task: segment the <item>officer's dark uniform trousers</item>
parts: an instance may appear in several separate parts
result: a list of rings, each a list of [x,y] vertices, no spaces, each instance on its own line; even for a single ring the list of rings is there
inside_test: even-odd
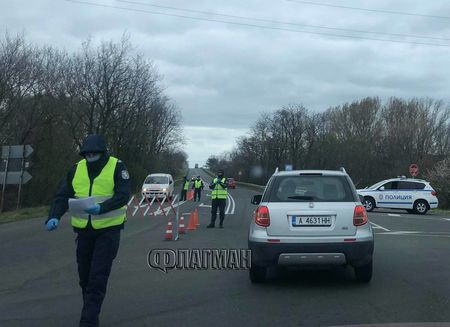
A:
[[[92,323],[92,327],[98,325],[98,318],[105,295],[109,276],[111,271],[112,263],[118,252],[121,230],[118,226],[94,230],[89,223],[85,229],[77,229],[77,245],[76,254],[78,266],[79,282],[83,295],[83,307],[80,322],[87,326]]]

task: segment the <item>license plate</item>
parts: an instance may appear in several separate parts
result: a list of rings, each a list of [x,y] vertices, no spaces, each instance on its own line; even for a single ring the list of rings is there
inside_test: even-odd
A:
[[[291,216],[291,218],[292,226],[296,227],[301,226],[312,226],[327,227],[331,226],[332,222],[332,217],[330,216]]]

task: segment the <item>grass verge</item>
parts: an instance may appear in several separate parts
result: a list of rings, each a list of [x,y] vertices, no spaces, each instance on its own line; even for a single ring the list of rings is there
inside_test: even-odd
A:
[[[49,207],[47,206],[42,206],[40,207],[35,207],[25,208],[13,211],[8,211],[0,214],[0,224],[18,221],[35,218],[41,217],[45,217],[48,215],[48,211]]]
[[[432,209],[431,208],[430,213],[438,215],[450,216],[450,209],[441,209],[437,208],[439,209]]]

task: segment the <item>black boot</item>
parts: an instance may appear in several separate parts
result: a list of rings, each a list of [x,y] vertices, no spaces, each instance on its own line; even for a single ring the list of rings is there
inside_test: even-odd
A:
[[[211,223],[210,224],[205,227],[207,228],[215,228],[215,224]]]

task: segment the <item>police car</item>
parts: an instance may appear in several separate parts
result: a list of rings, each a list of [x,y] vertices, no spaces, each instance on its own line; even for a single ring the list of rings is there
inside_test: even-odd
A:
[[[358,194],[364,196],[364,204],[367,211],[371,211],[375,208],[382,208],[405,209],[410,213],[425,214],[430,209],[438,207],[438,200],[436,192],[427,181],[418,179],[413,179],[402,176],[400,177],[381,181],[371,186],[364,189],[357,190]]]

